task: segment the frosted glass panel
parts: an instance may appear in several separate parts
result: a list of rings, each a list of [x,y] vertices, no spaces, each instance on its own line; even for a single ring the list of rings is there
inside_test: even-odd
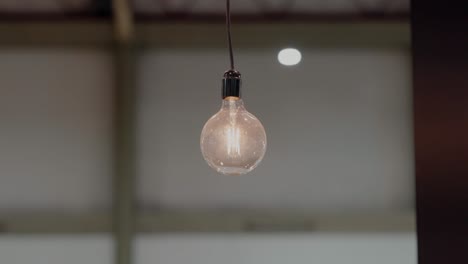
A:
[[[104,208],[110,205],[110,175],[112,123],[112,77],[111,56],[105,52],[69,49],[17,49],[5,50],[0,51],[0,197],[0,211],[45,210],[83,210]]]
[[[371,264],[416,264],[416,239],[414,234],[362,234],[350,235],[340,234],[328,235],[324,234],[308,235],[262,235],[208,236],[204,235],[198,236],[177,235],[161,236],[141,236],[137,239],[136,264],[151,264],[155,263],[170,264],[190,263],[195,264],[253,264],[266,263],[270,264],[299,263],[340,264],[348,263]]]
[[[112,264],[112,239],[108,236],[100,236],[96,235],[90,236],[27,236],[0,236],[0,254],[2,263],[21,264]]]
[[[200,132],[206,120],[218,110],[221,104],[220,89],[222,75],[227,68],[226,50],[165,50],[149,51],[142,54],[139,69],[139,86],[140,92],[138,137],[140,179],[139,184],[139,200],[145,208],[209,209],[301,209],[322,211],[391,210],[411,210],[413,201],[413,182],[411,90],[409,54],[402,50],[331,49],[319,50],[302,50],[303,60],[299,65],[289,68],[278,63],[276,50],[236,50],[238,68],[243,75],[243,96],[247,109],[259,118],[265,127],[268,139],[268,148],[263,162],[249,176],[239,177],[219,176],[206,165],[199,150]]]

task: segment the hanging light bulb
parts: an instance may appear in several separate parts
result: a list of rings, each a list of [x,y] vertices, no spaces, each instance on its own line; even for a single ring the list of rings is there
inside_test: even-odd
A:
[[[225,77],[223,81],[223,98],[220,111],[209,119],[202,130],[200,143],[203,156],[210,167],[223,174],[230,175],[240,175],[245,174],[253,170],[261,161],[266,151],[266,136],[264,128],[259,120],[245,109],[243,101],[240,96],[240,87],[241,81],[239,72],[231,71],[225,72]]]
[[[241,74],[234,69],[234,63],[231,40],[230,27],[230,5],[229,0],[227,0],[226,11],[226,17],[231,69],[225,72],[222,84],[222,99],[221,110],[209,119],[202,130],[200,144],[203,156],[208,165],[220,173],[227,175],[240,175],[248,173],[258,166],[266,151],[267,140],[265,131],[260,121],[253,115],[246,110],[240,93],[241,85]]]

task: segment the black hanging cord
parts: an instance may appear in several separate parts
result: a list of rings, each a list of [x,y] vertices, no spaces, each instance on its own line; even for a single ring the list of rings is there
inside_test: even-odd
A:
[[[231,26],[230,7],[230,0],[226,0],[226,19],[227,33],[229,50],[230,60],[230,64],[231,70],[233,70],[235,69],[234,64],[234,60],[232,44],[231,35]]]
[[[239,72],[235,70],[231,34],[230,8],[230,0],[226,0],[226,22],[228,42],[230,59],[230,69],[224,73],[223,83],[222,90],[222,96],[223,100],[229,97],[233,97],[240,98],[241,94],[240,92],[241,84],[241,76]]]

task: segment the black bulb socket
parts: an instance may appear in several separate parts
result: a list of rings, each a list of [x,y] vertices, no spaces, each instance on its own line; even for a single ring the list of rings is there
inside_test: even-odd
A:
[[[222,81],[222,99],[224,99],[228,97],[235,97],[240,98],[241,96],[241,76],[240,72],[233,70],[229,70],[224,73],[224,77]]]

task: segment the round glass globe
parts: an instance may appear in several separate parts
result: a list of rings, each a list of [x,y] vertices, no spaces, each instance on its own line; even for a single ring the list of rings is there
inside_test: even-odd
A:
[[[265,154],[267,142],[265,130],[263,126],[259,120],[245,109],[243,102],[239,97],[228,97],[223,100],[221,110],[209,119],[202,130],[200,144],[202,154],[208,165],[220,173],[227,175],[243,175],[253,170],[261,161]]]

